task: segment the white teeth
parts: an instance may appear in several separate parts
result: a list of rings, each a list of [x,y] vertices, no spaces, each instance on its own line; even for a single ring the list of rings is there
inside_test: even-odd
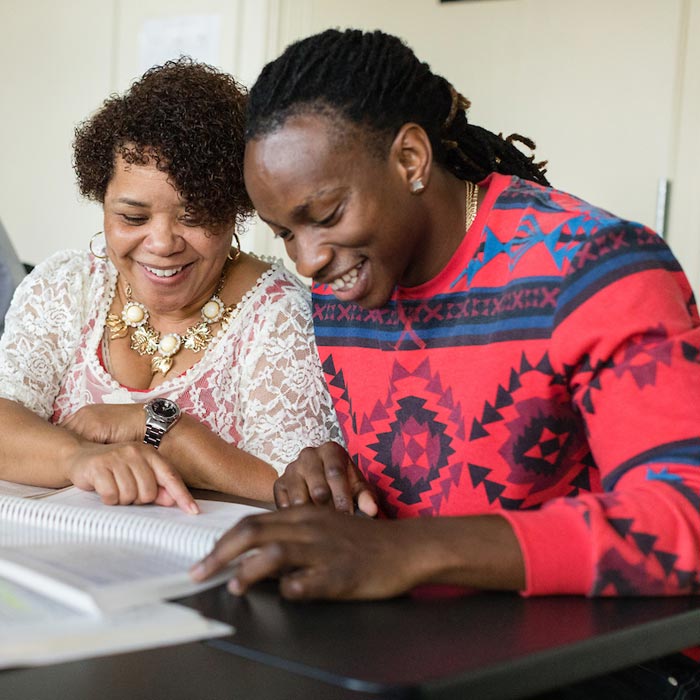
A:
[[[358,280],[360,264],[343,275],[329,283],[332,290],[337,291],[341,290],[346,291],[350,290]]]
[[[184,268],[182,266],[177,268],[165,269],[160,269],[144,266],[146,270],[158,277],[171,277],[179,272]]]

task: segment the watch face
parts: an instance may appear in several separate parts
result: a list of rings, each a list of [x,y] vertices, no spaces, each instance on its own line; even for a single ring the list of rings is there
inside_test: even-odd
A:
[[[164,418],[172,418],[178,415],[178,405],[168,399],[164,399],[155,399],[151,404],[151,409],[155,414]]]

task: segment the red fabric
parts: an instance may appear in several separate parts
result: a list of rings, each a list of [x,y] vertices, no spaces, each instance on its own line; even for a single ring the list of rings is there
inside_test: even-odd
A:
[[[379,492],[383,510],[391,517],[462,515],[496,512],[509,519],[520,543],[526,563],[527,594],[648,595],[697,593],[700,588],[700,422],[697,409],[700,392],[700,324],[689,284],[666,245],[653,232],[599,210],[567,194],[514,178],[494,175],[481,184],[488,189],[476,219],[450,263],[435,278],[417,288],[397,289],[388,307],[370,311],[336,300],[328,288],[314,288],[314,320],[320,356],[351,456]]]

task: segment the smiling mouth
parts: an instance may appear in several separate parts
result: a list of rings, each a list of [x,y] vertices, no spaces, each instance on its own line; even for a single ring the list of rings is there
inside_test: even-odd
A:
[[[335,292],[349,291],[354,287],[358,280],[359,274],[359,269],[363,263],[360,263],[346,273],[328,283],[332,290]]]
[[[154,268],[144,265],[142,266],[150,273],[157,277],[164,278],[168,278],[173,276],[177,274],[183,270],[185,266],[181,266],[174,268],[164,269]]]

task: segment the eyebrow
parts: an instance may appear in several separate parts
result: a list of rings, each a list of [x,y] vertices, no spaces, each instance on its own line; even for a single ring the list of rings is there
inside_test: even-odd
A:
[[[325,188],[317,191],[307,197],[305,201],[292,209],[291,214],[292,218],[297,219],[302,217],[308,213],[308,210],[315,200],[325,195],[345,189],[341,187],[335,187],[333,188]],[[265,223],[269,225],[279,225],[274,222],[266,218],[258,211],[257,213],[260,219]]]
[[[325,188],[313,193],[301,204],[293,208],[291,213],[293,218],[298,218],[304,215],[306,215],[309,209],[315,202],[315,201],[324,196],[335,193],[344,189],[341,187],[334,187],[332,188]]]
[[[130,206],[143,207],[147,208],[149,205],[146,203],[126,197],[121,197],[117,199],[114,202],[130,205]]]

